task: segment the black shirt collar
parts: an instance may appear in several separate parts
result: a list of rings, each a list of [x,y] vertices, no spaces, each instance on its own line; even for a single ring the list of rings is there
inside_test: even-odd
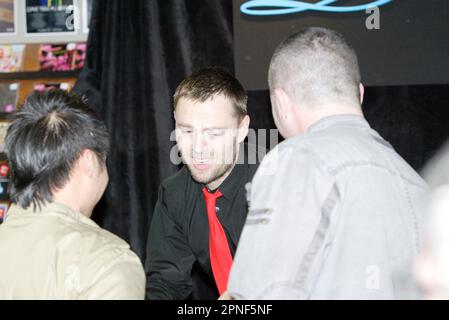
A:
[[[248,157],[247,153],[250,152],[256,151],[255,146],[250,146],[248,149],[248,143],[242,142],[239,147],[239,154],[235,165],[230,173],[222,183],[214,190],[207,189],[212,193],[219,189],[222,194],[222,197],[228,199],[232,199],[233,195],[239,188],[237,187],[241,181],[246,181],[248,177]],[[204,184],[200,184],[202,190],[205,186]]]
[[[213,190],[210,190],[211,192],[212,193],[219,189],[222,194],[222,198],[223,197],[227,199],[231,199],[234,192],[238,189],[237,186],[242,180],[242,176],[244,173],[244,168],[247,164],[235,164],[235,165],[230,173],[223,182],[219,185],[217,189]],[[204,185],[201,186],[204,187]]]

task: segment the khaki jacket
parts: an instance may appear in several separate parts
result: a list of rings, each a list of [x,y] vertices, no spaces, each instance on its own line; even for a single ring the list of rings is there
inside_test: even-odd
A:
[[[140,260],[131,250],[127,243],[113,234],[101,228],[94,222],[80,213],[60,204],[52,203],[37,211],[33,211],[32,207],[25,209],[13,204],[7,213],[4,223],[0,225],[0,299],[143,299],[145,291],[145,275]]]

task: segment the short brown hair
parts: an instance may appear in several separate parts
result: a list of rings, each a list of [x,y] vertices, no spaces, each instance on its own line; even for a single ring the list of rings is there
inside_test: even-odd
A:
[[[222,94],[231,100],[236,114],[240,119],[247,115],[247,95],[243,87],[239,81],[229,73],[222,69],[214,67],[201,69],[193,73],[182,81],[177,88],[174,95],[174,110],[176,110],[177,103],[182,98],[186,98],[195,101],[203,102],[216,95]]]

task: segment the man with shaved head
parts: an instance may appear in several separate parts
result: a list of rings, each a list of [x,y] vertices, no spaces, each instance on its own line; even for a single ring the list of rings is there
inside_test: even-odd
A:
[[[422,179],[368,123],[364,118],[361,106],[364,93],[356,54],[340,34],[325,28],[310,28],[290,36],[276,48],[269,67],[269,81],[273,116],[280,133],[287,139],[266,156],[254,178],[248,195],[250,206],[247,220],[237,250],[228,285],[228,295],[240,299],[380,299],[413,298],[413,292],[410,288],[412,261],[421,244],[421,221],[418,208],[426,187]]]

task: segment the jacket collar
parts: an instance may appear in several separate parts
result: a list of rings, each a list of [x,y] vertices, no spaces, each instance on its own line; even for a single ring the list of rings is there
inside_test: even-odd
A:
[[[10,216],[21,215],[28,215],[26,216],[35,215],[37,216],[42,215],[58,215],[63,218],[72,220],[92,226],[98,227],[98,225],[92,220],[81,213],[76,211],[72,209],[67,206],[60,203],[53,202],[51,203],[46,203],[39,208],[39,207],[34,208],[32,204],[28,208],[24,208],[16,204],[12,204],[8,211],[6,215],[5,220]]]

